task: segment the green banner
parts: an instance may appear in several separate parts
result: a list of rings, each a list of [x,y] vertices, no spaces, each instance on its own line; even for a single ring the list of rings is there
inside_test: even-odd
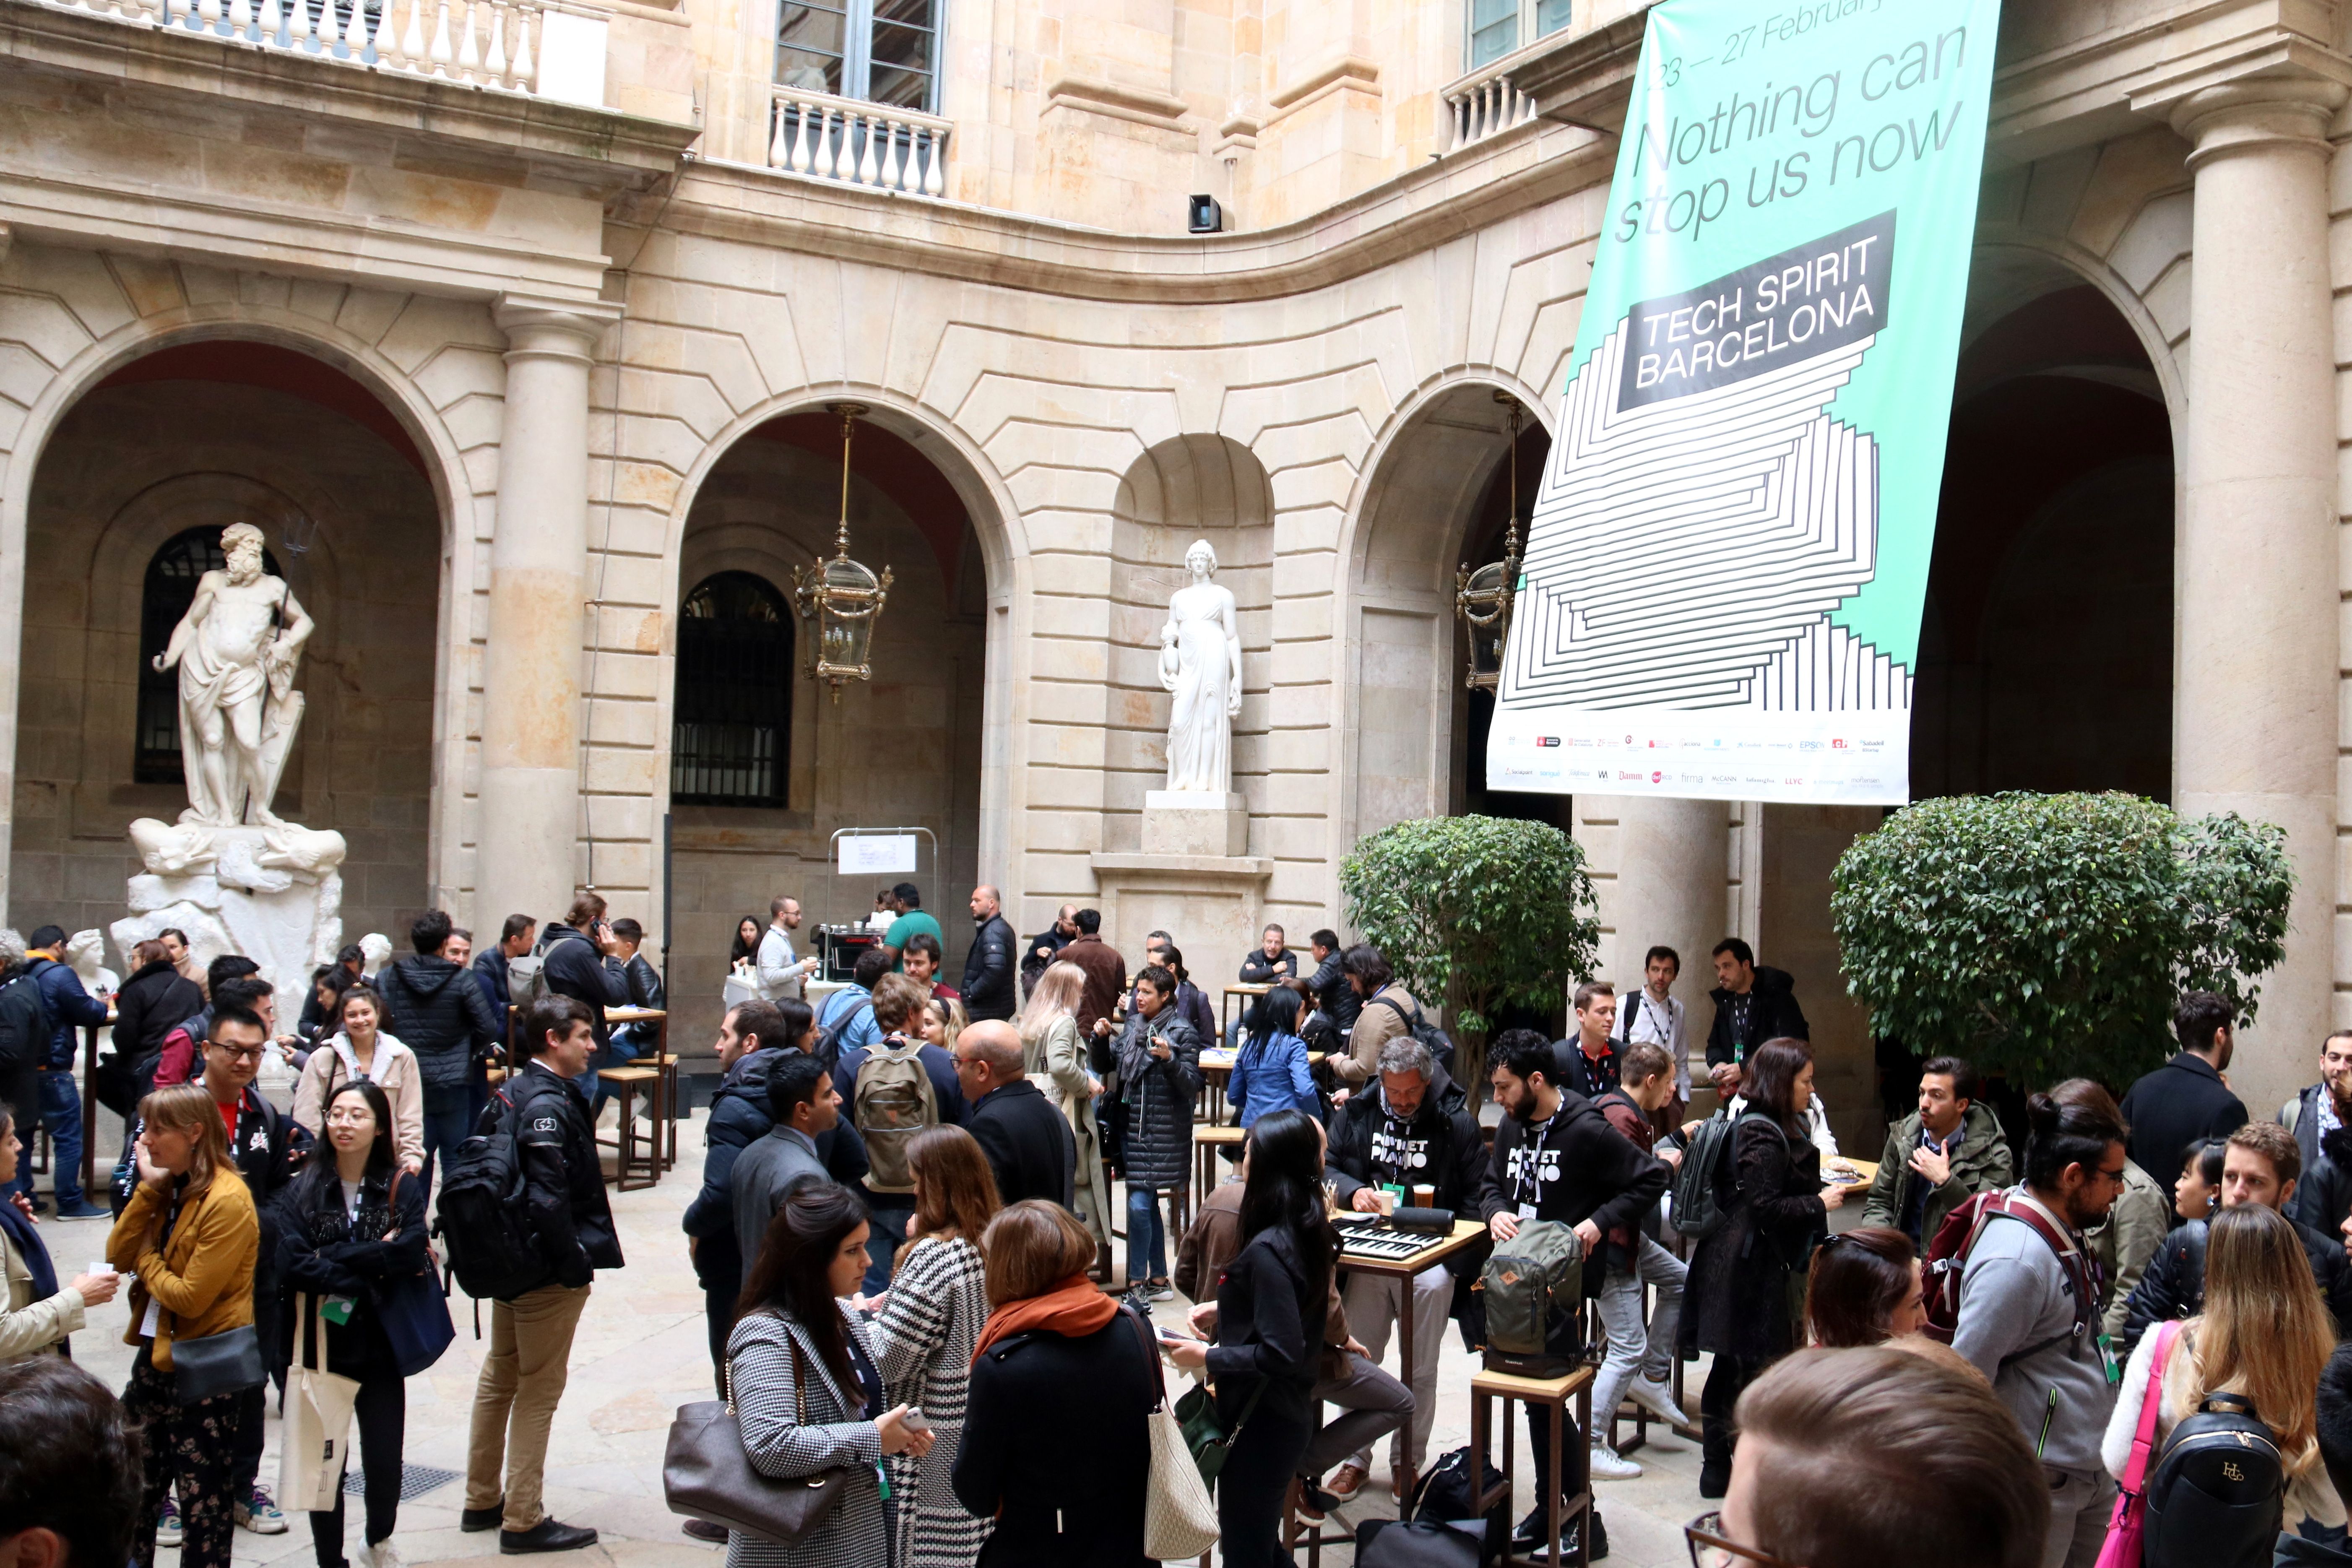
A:
[[[1534,509],[1488,751],[1490,788],[1879,805],[1907,802],[1911,696],[1980,179],[1999,0],[1667,0],[1652,10],[1544,486]]]

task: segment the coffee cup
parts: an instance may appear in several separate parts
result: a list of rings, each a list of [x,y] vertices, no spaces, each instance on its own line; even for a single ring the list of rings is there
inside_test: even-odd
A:
[[[1411,1188],[1412,1206],[1433,1209],[1435,1205],[1435,1189],[1433,1185],[1417,1184]]]
[[[1396,1205],[1396,1194],[1384,1188],[1375,1188],[1374,1192],[1379,1213],[1384,1216],[1393,1215]]]

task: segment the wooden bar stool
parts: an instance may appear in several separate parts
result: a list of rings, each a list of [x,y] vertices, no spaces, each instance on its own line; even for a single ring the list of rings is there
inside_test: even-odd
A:
[[[615,1138],[609,1143],[599,1137],[600,1145],[615,1148],[618,1155],[614,1175],[616,1190],[626,1192],[656,1185],[663,1173],[660,1156],[660,1131],[658,1127],[645,1141],[644,1152],[640,1154],[634,1100],[641,1086],[660,1104],[661,1071],[654,1067],[631,1065],[598,1070],[599,1080],[611,1087],[619,1102],[619,1119]]]
[[[1591,1514],[1588,1439],[1591,1418],[1590,1405],[1595,1368],[1580,1365],[1566,1375],[1549,1379],[1531,1379],[1483,1371],[1474,1373],[1471,1383],[1471,1452],[1482,1462],[1489,1450],[1490,1416],[1495,1400],[1501,1400],[1503,1446],[1498,1487],[1481,1490],[1475,1500],[1475,1510],[1481,1518],[1497,1499],[1510,1496],[1514,1480],[1516,1424],[1509,1415],[1514,1402],[1543,1409],[1549,1425],[1550,1460],[1546,1476],[1537,1478],[1547,1511],[1549,1554],[1540,1558],[1519,1557],[1507,1546],[1497,1561],[1499,1568],[1534,1568],[1557,1563],[1559,1539],[1570,1521]],[[1578,1564],[1589,1568],[1591,1531],[1588,1524],[1579,1531]],[[1564,1498],[1567,1467],[1572,1466],[1578,1490]],[[1571,1401],[1576,1407],[1573,1420],[1568,1412]]]

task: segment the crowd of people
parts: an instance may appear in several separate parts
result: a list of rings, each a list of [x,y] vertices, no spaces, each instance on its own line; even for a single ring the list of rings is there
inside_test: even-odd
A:
[[[1565,1490],[1643,1474],[1608,1438],[1622,1406],[1699,1439],[1701,1496],[1721,1506],[1688,1526],[1695,1560],[1842,1567],[1897,1560],[2091,1568],[2106,1544],[2120,1485],[2140,1496],[2181,1433],[2231,1421],[2276,1452],[2278,1486],[2198,1537],[2204,1561],[2350,1562],[2339,1477],[2351,1478],[2352,1032],[2324,1042],[2319,1082],[2258,1123],[2228,1086],[2233,1017],[2221,998],[2192,992],[2175,1017],[2181,1051],[2122,1097],[2079,1079],[2026,1096],[2007,1128],[1968,1061],[1930,1058],[1866,1187],[1838,1160],[1793,984],[1732,938],[1715,951],[1714,1017],[1696,1062],[1674,950],[1650,949],[1638,989],[1580,984],[1564,1037],[1513,1026],[1487,1042],[1483,1120],[1445,1035],[1378,950],[1318,930],[1302,956],[1270,925],[1235,971],[1257,994],[1227,1032],[1165,931],[1133,971],[1078,906],[1024,943],[982,886],[961,988],[942,982],[943,932],[901,883],[848,981],[813,999],[795,900],[740,924],[685,1249],[705,1297],[713,1377],[759,1473],[837,1484],[839,1502],[792,1545],[688,1519],[737,1567],[1142,1563],[1150,1416],[1188,1373],[1207,1380],[1230,1447],[1214,1496],[1226,1563],[1287,1563],[1286,1516],[1318,1522],[1381,1477],[1401,1503],[1428,1477],[1444,1337],[1481,1343],[1484,1256],[1545,1225],[1575,1236],[1585,1300],[1549,1323],[1549,1352],[1597,1361],[1581,1463],[1561,1465]],[[561,921],[513,916],[486,952],[437,911],[415,921],[407,957],[354,949],[317,974],[292,1031],[252,963],[224,956],[193,977],[184,942],[140,944],[112,1015],[130,1110],[103,1268],[60,1281],[37,1226],[18,1130],[48,1119],[93,999],[56,928],[0,935],[0,1022],[37,1030],[33,1082],[0,1094],[0,1542],[41,1535],[37,1562],[227,1563],[234,1531],[287,1528],[260,1472],[269,1389],[328,1373],[346,1384],[361,1470],[361,1568],[394,1568],[407,1378],[447,1343],[432,1230],[457,1282],[490,1303],[460,1521],[515,1554],[594,1544],[543,1506],[548,1439],[595,1273],[625,1266],[596,1141],[598,1071],[637,1049],[621,1009],[662,999],[639,930],[584,892]],[[1404,1197],[1483,1223],[1486,1242],[1404,1279],[1347,1268],[1334,1216],[1381,1213]],[[56,1354],[121,1290],[133,1368],[118,1402]],[[6,1433],[37,1417],[83,1443],[106,1513],[43,1490],[55,1457],[10,1450]],[[1192,1204],[1197,1121],[1216,1072],[1243,1133],[1228,1179]],[[341,1473],[305,1500],[320,1568],[345,1568]],[[256,1087],[272,1051],[297,1068],[290,1112]],[[55,1212],[95,1215],[57,1144]],[[1541,1497],[1511,1532],[1520,1553],[1551,1549]],[[1703,1354],[1710,1362],[1694,1421],[1672,1374]],[[1529,1408],[1528,1475],[1549,1474],[1550,1425]],[[1408,1318],[1410,1382],[1382,1364]],[[1187,1331],[1150,1321],[1181,1291]]]

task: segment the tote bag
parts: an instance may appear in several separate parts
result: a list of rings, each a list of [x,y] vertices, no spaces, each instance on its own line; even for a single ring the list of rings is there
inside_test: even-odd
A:
[[[2132,1446],[2108,1531],[2095,1568],[2141,1568],[2146,1504],[2144,1488],[2161,1404],[2163,1374],[2181,1324],[2177,1321],[2164,1322],[2158,1330],[2158,1341],[2152,1353],[2152,1367]]]
[[[455,1338],[455,1327],[448,1310],[446,1292],[428,1244],[425,1264],[415,1273],[385,1280],[372,1292],[378,1322],[383,1330],[399,1373],[404,1378],[418,1375],[435,1365]],[[390,1194],[396,1213],[396,1194],[406,1171],[395,1169]]]
[[[1148,1420],[1150,1446],[1143,1539],[1144,1555],[1160,1562],[1185,1561],[1204,1555],[1219,1539],[1218,1516],[1184,1432],[1171,1410],[1159,1355],[1140,1316],[1130,1314],[1160,1394]]]
[[[302,1327],[299,1337],[309,1343],[288,1373],[285,1390],[278,1498],[287,1510],[331,1512],[341,1490],[358,1381],[324,1371],[326,1331],[316,1297],[298,1293],[295,1298]]]

